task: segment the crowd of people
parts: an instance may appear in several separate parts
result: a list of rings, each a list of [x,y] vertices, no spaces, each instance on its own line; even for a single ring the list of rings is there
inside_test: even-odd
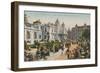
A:
[[[33,57],[32,53],[26,53],[25,51],[24,55],[25,53],[24,57],[25,55],[25,61],[29,61],[40,60],[48,60],[48,56],[49,58],[51,51],[53,54],[58,53],[61,55],[65,55],[66,59],[76,59],[89,58],[90,56],[90,50],[89,45],[84,47],[85,46],[79,45],[81,44],[70,42],[72,43],[68,43],[60,44],[60,45],[57,49],[57,47],[53,49],[56,51],[52,51],[45,46],[43,47],[37,48],[37,50],[34,56]]]

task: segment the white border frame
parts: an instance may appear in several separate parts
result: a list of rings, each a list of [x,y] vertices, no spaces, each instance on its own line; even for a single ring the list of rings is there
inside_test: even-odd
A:
[[[19,15],[18,21],[19,21],[18,25],[20,25],[18,30],[19,34],[19,43],[18,41],[19,45],[19,49],[18,53],[19,52],[18,56],[19,60],[18,58],[19,62],[18,60],[19,64],[19,68],[29,68],[42,67],[59,66],[70,65],[68,66],[73,65],[78,65],[91,64],[95,64],[95,45],[96,47],[95,40],[95,36],[94,36],[96,32],[94,31],[95,29],[95,19],[94,21],[95,15],[95,10],[91,9],[85,9],[73,8],[69,8],[65,7],[67,8],[58,7],[60,8],[56,7],[41,6],[31,6],[23,5],[19,5],[19,10],[18,15],[19,13],[18,17]],[[24,40],[23,42],[24,38],[24,10],[35,11],[42,11],[57,12],[69,12],[73,13],[71,12],[76,13],[87,13],[91,14],[90,20],[91,26],[91,33],[92,31],[91,36],[90,40],[91,38],[91,44],[90,42],[91,46],[90,46],[91,48],[91,58],[89,59],[82,59],[74,60],[76,59],[72,60],[66,60],[60,61],[62,60],[58,61],[60,60],[56,61],[38,61],[28,62],[24,62]]]

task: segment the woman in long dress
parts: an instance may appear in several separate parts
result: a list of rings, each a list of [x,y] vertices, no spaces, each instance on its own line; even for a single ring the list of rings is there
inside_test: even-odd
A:
[[[66,43],[65,46],[63,53],[65,55],[66,59],[70,59],[69,58],[70,51],[69,53],[70,46],[70,43]]]

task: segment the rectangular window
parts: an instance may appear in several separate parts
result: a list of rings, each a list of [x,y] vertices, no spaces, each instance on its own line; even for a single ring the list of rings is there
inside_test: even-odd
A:
[[[41,39],[41,35],[39,35],[39,39]]]
[[[38,38],[37,37],[37,33],[35,31],[34,33],[34,39]]]

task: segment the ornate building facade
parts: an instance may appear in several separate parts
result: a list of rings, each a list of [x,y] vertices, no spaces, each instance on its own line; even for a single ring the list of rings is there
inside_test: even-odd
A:
[[[63,41],[67,39],[67,32],[65,26],[65,25],[63,22],[61,25],[58,19],[54,22],[56,23],[52,23],[48,22],[47,24],[43,24],[40,20],[37,20],[32,23],[29,23],[26,15],[23,16],[25,16],[24,19],[24,40],[29,44],[34,44],[34,41],[39,41],[37,42],[44,41],[50,41],[54,40]]]
[[[90,33],[90,25],[85,24],[82,26],[78,26],[76,23],[75,27],[71,28],[73,29],[67,31],[67,38],[70,40],[75,40],[75,41],[79,40],[80,36],[84,30],[88,29]],[[90,36],[90,35],[89,34],[89,36]]]

